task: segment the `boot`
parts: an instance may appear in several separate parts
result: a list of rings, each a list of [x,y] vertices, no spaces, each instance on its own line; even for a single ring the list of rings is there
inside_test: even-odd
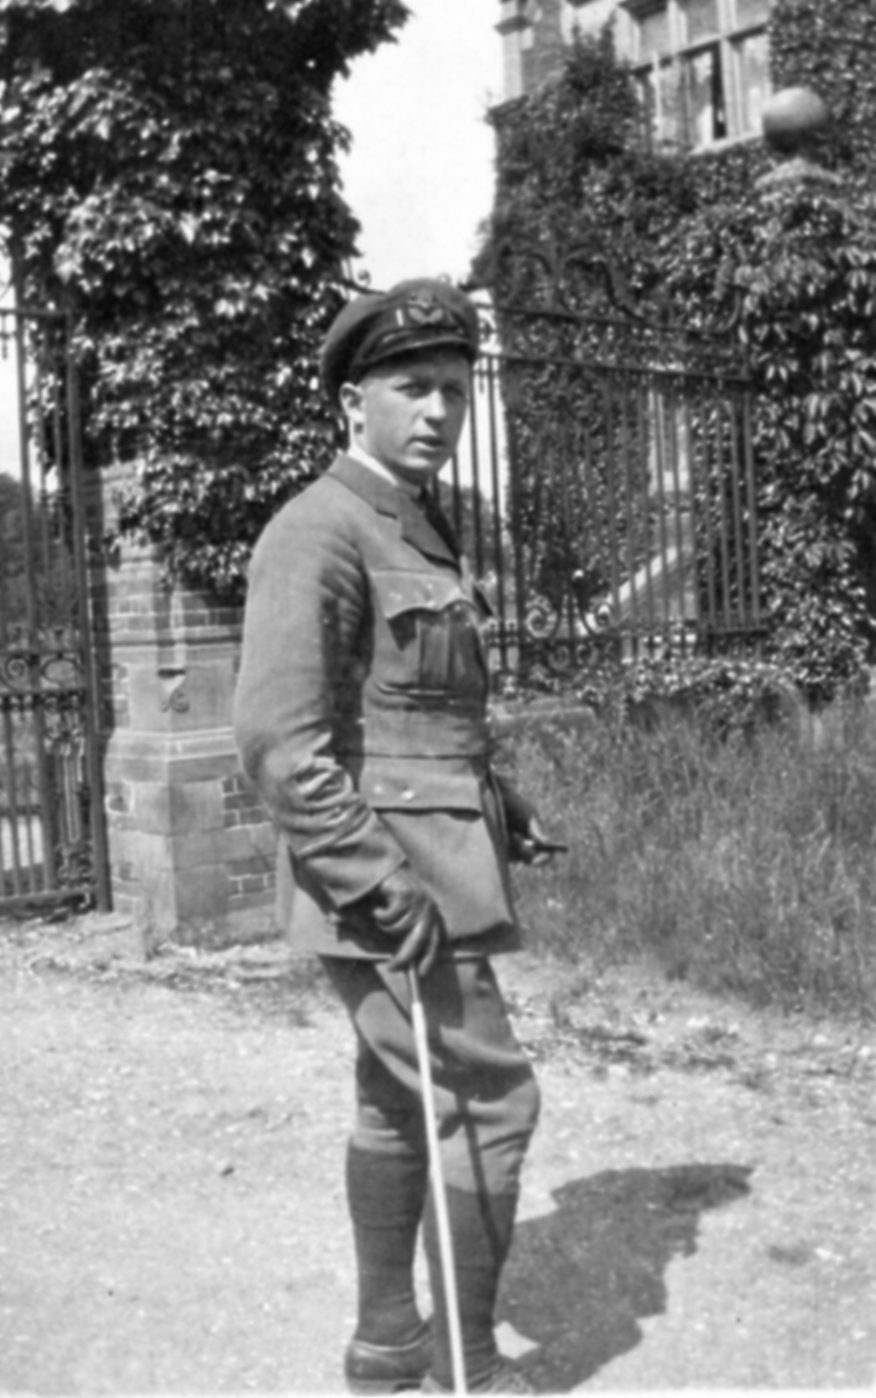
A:
[[[446,1192],[451,1235],[453,1244],[464,1363],[469,1391],[504,1391],[491,1385],[501,1375],[506,1383],[514,1376],[499,1354],[494,1335],[494,1314],[500,1277],[512,1237],[517,1203],[517,1192],[494,1196],[447,1187]],[[453,1378],[447,1306],[433,1201],[429,1198],[424,1219],[424,1239],[434,1309],[433,1328],[434,1355],[427,1383],[431,1392],[453,1391]]]
[[[413,1274],[416,1242],[427,1189],[427,1163],[416,1155],[370,1152],[350,1143],[347,1159],[347,1194],[354,1234],[358,1279],[358,1315],[355,1333],[345,1353],[344,1368],[348,1384],[353,1392],[393,1392],[419,1383],[429,1366],[432,1334],[420,1315],[415,1296]]]
[[[355,1394],[392,1394],[408,1389],[419,1389],[430,1365],[432,1353],[432,1329],[427,1323],[423,1323],[417,1336],[407,1345],[376,1345],[353,1337],[347,1347],[344,1358],[344,1372],[348,1390]]]

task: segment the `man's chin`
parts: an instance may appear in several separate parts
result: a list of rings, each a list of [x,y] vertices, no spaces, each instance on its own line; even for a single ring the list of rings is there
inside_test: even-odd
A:
[[[419,454],[410,457],[403,462],[394,464],[389,467],[402,479],[410,483],[425,482],[432,479],[440,472],[450,459],[450,455],[444,451]]]

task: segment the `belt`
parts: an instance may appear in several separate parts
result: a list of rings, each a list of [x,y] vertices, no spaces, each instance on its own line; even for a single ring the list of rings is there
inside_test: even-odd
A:
[[[485,756],[490,748],[490,727],[488,719],[481,713],[477,714],[399,710],[366,715],[356,721],[354,728],[339,735],[338,750],[349,755],[436,757],[467,756]]]

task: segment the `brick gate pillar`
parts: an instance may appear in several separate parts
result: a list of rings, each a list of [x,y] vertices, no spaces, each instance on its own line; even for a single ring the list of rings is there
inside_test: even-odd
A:
[[[216,606],[209,598],[166,583],[154,548],[126,541],[111,562],[102,550],[91,550],[96,642],[102,672],[105,749],[104,778],[113,908],[131,914],[149,952],[164,942],[216,947],[272,935],[275,836],[269,818],[240,771],[231,729],[231,704],[240,647],[242,609]],[[103,471],[96,511],[103,531],[117,519],[120,492],[131,478],[131,467]]]

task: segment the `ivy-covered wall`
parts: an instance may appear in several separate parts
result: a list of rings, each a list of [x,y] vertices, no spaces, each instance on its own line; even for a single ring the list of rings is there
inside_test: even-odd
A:
[[[767,653],[814,702],[829,698],[841,686],[859,681],[873,653],[876,581],[876,225],[871,131],[876,83],[876,15],[869,0],[778,0],[769,25],[775,88],[809,83],[827,100],[835,119],[812,152],[828,173],[813,181],[764,179],[776,162],[762,141],[734,145],[718,153],[686,156],[651,153],[643,143],[632,79],[615,55],[611,30],[573,45],[554,81],[493,113],[499,156],[494,214],[474,273],[503,299],[511,292],[501,252],[510,244],[563,250],[582,245],[613,266],[636,306],[690,328],[724,326],[748,358],[757,396],[752,432],[756,466],[765,612],[771,630]],[[593,305],[593,278],[567,279],[566,293],[582,312]],[[540,469],[537,450],[523,469],[535,478]]]
[[[638,247],[629,269],[638,290],[649,241],[671,239],[677,219],[711,203],[752,198],[757,177],[773,162],[761,141],[748,141],[688,157],[649,155],[641,138],[639,107],[625,65],[617,59],[611,22],[598,35],[576,42],[557,61],[555,74],[530,95],[499,106],[490,113],[497,139],[497,185],[490,239],[526,228],[599,229],[623,262],[625,252],[614,240],[618,234]],[[813,154],[857,187],[876,174],[876,147],[871,136],[876,122],[876,9],[870,0],[775,0],[768,27],[772,87],[810,86],[826,101],[832,117],[829,129],[814,141]],[[655,247],[654,262],[662,266],[664,253]]]
[[[348,137],[331,116],[331,86],[352,57],[390,39],[408,13],[401,0],[130,0],[70,0],[54,6],[39,0],[1,0],[7,38],[0,56],[0,236],[15,261],[28,301],[72,310],[84,388],[87,463],[137,460],[139,480],[121,522],[157,543],[174,574],[225,599],[240,599],[251,543],[280,501],[311,477],[335,431],[316,383],[316,353],[322,334],[341,302],[343,269],[355,246],[357,224],[340,196],[336,154]]]
[[[831,130],[821,143],[821,157],[853,174],[873,178],[876,166],[873,132],[876,121],[876,9],[870,0],[775,0],[769,26],[771,75],[774,90],[797,85],[812,87],[826,102],[833,117]]]

